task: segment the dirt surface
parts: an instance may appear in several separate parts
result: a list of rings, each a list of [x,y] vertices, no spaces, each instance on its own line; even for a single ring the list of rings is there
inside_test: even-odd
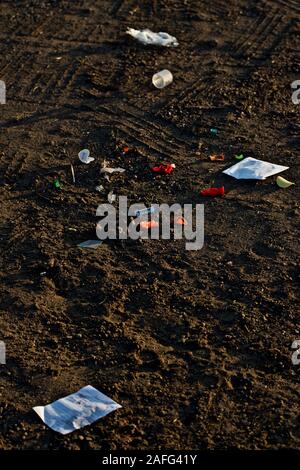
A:
[[[1,294],[0,338],[6,342],[8,364],[0,366],[0,448],[5,449],[257,449],[300,448],[299,368],[291,363],[291,342],[300,338],[298,280],[299,230],[299,108],[291,102],[291,82],[300,78],[299,28],[300,24],[300,5],[297,0],[257,1],[130,0],[32,1],[1,0],[0,21],[0,77],[7,85],[7,105],[0,105],[0,185],[1,217],[0,258]],[[185,251],[185,241],[107,241],[95,251],[77,248],[79,242],[95,238],[96,210],[111,190],[135,203],[205,203],[205,246],[201,251]],[[31,409],[70,394],[89,383],[120,403],[124,407],[90,426],[64,437],[46,427]],[[278,189],[274,176],[260,183],[237,181],[220,173],[235,162],[234,155],[240,153],[291,167],[282,175],[298,184],[287,190]],[[128,27],[166,31],[177,37],[180,46],[172,49],[143,46],[124,33]],[[152,74],[166,67],[174,73],[173,85],[158,91],[151,84]],[[163,161],[177,164],[172,176],[154,177],[148,167]],[[125,167],[126,173],[112,176],[110,183],[99,174],[104,157],[113,166]],[[200,189],[225,184],[225,198],[204,199],[199,196]],[[96,161],[89,165],[80,164],[77,155],[81,148],[89,148]],[[225,162],[209,162],[209,154],[225,152]],[[128,144],[131,152],[123,157],[116,148]],[[59,176],[62,189],[54,189],[53,180]],[[74,165],[76,184],[72,182],[70,162]],[[98,184],[105,186],[105,194],[94,190]],[[220,130],[214,138],[209,131],[212,126]]]

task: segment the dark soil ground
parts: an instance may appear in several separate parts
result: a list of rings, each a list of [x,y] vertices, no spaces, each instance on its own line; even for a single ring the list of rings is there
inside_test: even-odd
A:
[[[0,105],[0,179],[1,225],[0,251],[1,301],[0,331],[7,348],[7,364],[0,366],[0,448],[5,449],[259,449],[300,448],[300,368],[291,363],[291,343],[300,337],[298,270],[299,242],[299,108],[291,102],[291,83],[300,77],[300,3],[296,0],[259,1],[249,0],[126,0],[34,1],[1,0],[0,21],[0,78],[7,84],[7,105]],[[111,190],[132,202],[155,203],[205,203],[205,247],[199,251],[186,251],[184,241],[107,241],[95,251],[77,248],[79,242],[95,238],[96,210]],[[75,391],[90,383],[124,407],[90,426],[64,437],[45,427],[31,407],[46,404]],[[258,183],[233,180],[220,172],[235,162],[234,155],[238,153],[291,167],[282,175],[298,184],[284,191],[275,186],[275,176]],[[166,31],[177,37],[180,46],[172,49],[143,46],[124,33],[128,27]],[[157,91],[151,84],[152,74],[166,67],[174,73],[173,85]],[[128,170],[107,182],[99,175],[103,159]],[[149,166],[164,161],[176,163],[176,170],[168,177],[152,177]],[[225,184],[226,196],[209,200],[199,197],[200,189]],[[89,165],[80,164],[77,155],[81,148],[89,148],[96,161]],[[209,154],[224,151],[225,162],[209,162]],[[126,156],[119,155],[117,146],[126,144],[133,150]],[[55,176],[61,179],[61,191],[52,187]],[[75,166],[76,184],[71,181],[70,161]],[[94,191],[99,183],[105,186],[105,194]],[[214,138],[208,131],[212,126],[220,131]]]

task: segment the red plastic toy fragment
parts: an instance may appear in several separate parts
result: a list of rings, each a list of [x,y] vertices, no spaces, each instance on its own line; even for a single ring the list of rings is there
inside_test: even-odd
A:
[[[225,192],[225,190],[224,185],[223,187],[217,188],[211,188],[203,190],[200,193],[201,196],[208,197],[223,196],[224,196]]]
[[[155,166],[150,169],[155,173],[167,175],[166,174],[171,174],[175,167],[175,164],[172,164],[169,163],[165,164],[160,164],[159,166]]]

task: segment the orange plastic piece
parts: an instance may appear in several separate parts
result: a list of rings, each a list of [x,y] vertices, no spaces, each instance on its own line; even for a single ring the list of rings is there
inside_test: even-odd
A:
[[[150,220],[152,221],[142,221],[140,224],[140,228],[143,229],[157,228],[159,225],[160,224],[156,221]]]
[[[222,154],[216,155],[210,155],[209,157],[211,161],[224,161],[225,159],[225,157],[223,153]]]
[[[175,224],[180,225],[187,225],[187,224],[186,220],[182,217],[178,217],[175,222]]]

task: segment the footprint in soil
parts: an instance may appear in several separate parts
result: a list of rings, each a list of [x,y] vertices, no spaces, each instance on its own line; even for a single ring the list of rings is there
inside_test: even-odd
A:
[[[272,247],[264,243],[257,243],[254,248],[255,253],[261,256],[269,258],[276,258],[278,255],[280,251],[278,248],[274,247]]]
[[[160,357],[156,352],[149,350],[143,350],[139,355],[135,355],[136,362],[141,366],[142,371],[148,372],[151,371],[158,371],[156,370],[162,369],[163,365]]]
[[[182,422],[186,425],[190,425],[193,421],[197,412],[197,400],[195,399],[190,400],[192,401],[188,401],[184,402],[183,406],[181,406],[179,411]]]

